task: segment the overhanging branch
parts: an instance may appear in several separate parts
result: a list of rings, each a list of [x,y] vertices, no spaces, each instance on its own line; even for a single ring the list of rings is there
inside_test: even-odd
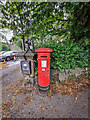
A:
[[[19,8],[16,3],[15,1],[15,4],[18,11],[18,13],[20,17],[21,26],[23,35],[22,34],[23,44],[23,48],[25,52],[25,41],[24,34],[24,30],[23,26],[22,17],[20,13]]]

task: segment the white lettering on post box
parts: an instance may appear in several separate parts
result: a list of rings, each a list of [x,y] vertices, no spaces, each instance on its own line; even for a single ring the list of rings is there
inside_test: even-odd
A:
[[[45,67],[46,69],[46,60],[41,60],[41,67]]]

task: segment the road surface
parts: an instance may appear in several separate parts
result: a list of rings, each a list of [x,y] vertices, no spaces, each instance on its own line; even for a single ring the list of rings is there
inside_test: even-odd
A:
[[[2,72],[2,93],[2,116],[6,118],[88,118],[88,89],[83,90],[85,91],[79,92],[78,92],[77,96],[63,95],[59,93],[55,94],[51,97],[46,96],[44,97],[40,96],[38,93],[37,85],[36,87],[24,86],[23,83],[23,76],[20,70],[20,62],[18,61],[16,62],[8,62],[7,67],[8,65],[8,67],[0,71],[0,73]]]

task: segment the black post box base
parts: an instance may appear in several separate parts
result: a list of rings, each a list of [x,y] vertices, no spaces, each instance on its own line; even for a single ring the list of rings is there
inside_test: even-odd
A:
[[[43,87],[39,85],[37,86],[39,86],[39,90],[44,92],[45,91],[49,90],[50,89],[50,85],[46,86],[47,87]]]
[[[43,87],[38,85],[37,94],[43,97],[47,96],[50,89],[50,85],[45,87]]]

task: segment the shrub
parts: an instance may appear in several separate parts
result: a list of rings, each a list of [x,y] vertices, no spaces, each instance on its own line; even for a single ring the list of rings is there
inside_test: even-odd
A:
[[[1,43],[0,41],[0,49],[1,47],[0,51],[10,51],[10,46],[8,44],[4,43]]]
[[[82,45],[81,47],[79,44],[80,43],[72,43],[72,41],[68,41],[58,42],[58,43],[54,41],[48,41],[50,42],[46,42],[38,46],[38,48],[44,48],[44,47],[53,49],[53,51],[51,55],[51,68],[57,69],[61,71],[65,71],[63,70],[71,68],[73,69],[85,67],[88,67],[89,66],[88,62],[89,56],[89,50],[87,49],[83,49],[86,47]]]

